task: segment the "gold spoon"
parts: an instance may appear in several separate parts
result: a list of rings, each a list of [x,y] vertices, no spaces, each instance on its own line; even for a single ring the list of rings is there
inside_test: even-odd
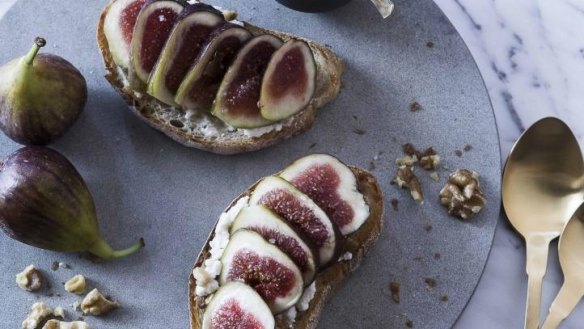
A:
[[[577,140],[567,125],[557,118],[544,118],[534,124],[522,134],[512,149],[504,169],[502,188],[503,205],[508,218],[514,227],[526,239],[526,257],[528,280],[528,288],[524,329],[537,329],[539,324],[542,282],[546,269],[549,245],[550,241],[559,236],[563,228],[574,212],[581,204],[584,196],[583,187],[584,163]]]
[[[558,294],[550,307],[548,315],[543,325],[542,329],[555,329],[572,311],[584,295],[584,257],[582,252],[584,249],[584,204],[579,207],[566,226],[560,238],[559,247],[559,257],[561,266],[564,276],[564,282]]]

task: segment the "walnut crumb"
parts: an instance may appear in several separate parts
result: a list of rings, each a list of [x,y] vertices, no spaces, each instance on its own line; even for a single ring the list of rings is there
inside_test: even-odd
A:
[[[420,181],[414,173],[412,168],[408,166],[400,166],[397,171],[393,181],[396,184],[401,188],[405,188],[409,189],[412,197],[418,203],[422,204],[424,200]]]
[[[412,328],[414,327],[413,322],[413,321],[409,319],[408,318],[405,322],[406,327],[408,328]]]
[[[478,173],[463,169],[459,169],[450,175],[446,184],[440,192],[440,203],[448,208],[448,213],[464,220],[468,220],[475,214],[481,211],[487,201],[480,188],[479,177]]]
[[[430,174],[430,178],[435,181],[439,181],[439,178],[440,180],[438,173],[436,172],[434,172]]]

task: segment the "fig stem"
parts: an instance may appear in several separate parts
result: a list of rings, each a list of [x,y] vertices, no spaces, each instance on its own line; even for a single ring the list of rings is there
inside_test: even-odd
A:
[[[24,59],[27,64],[30,65],[34,62],[33,61],[40,49],[46,45],[46,41],[44,38],[38,37],[37,37],[34,44],[32,48],[29,52],[25,57]]]
[[[108,243],[103,240],[99,241],[88,250],[90,253],[101,258],[108,259],[122,258],[130,255],[136,252],[145,246],[144,239],[140,237],[140,240],[128,248],[121,250],[114,250],[110,247]]]

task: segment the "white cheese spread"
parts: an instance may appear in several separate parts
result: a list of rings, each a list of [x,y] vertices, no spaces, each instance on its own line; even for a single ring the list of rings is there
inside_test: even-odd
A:
[[[310,301],[313,299],[316,292],[316,289],[315,280],[312,284],[305,288],[305,289],[301,297],[298,302],[297,301],[296,307],[298,311],[304,311],[308,310]]]
[[[246,196],[241,198],[227,211],[221,215],[216,226],[213,239],[209,242],[210,250],[210,257],[206,259],[201,267],[196,267],[193,271],[193,275],[196,281],[196,287],[195,292],[197,296],[206,296],[213,293],[218,289],[219,285],[216,279],[221,272],[222,265],[220,260],[229,241],[229,228],[242,208],[248,206],[250,197]]]

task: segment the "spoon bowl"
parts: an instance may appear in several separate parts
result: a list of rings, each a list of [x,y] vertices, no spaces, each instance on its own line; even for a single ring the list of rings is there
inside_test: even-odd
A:
[[[550,241],[559,236],[567,222],[582,202],[584,195],[584,162],[577,140],[568,126],[559,119],[550,117],[539,120],[524,132],[517,141],[512,149],[505,166],[502,185],[502,197],[505,213],[514,227],[526,240],[528,285],[525,329],[538,329],[539,319],[541,295],[541,284],[546,271],[548,250]]]
[[[566,226],[560,238],[559,247],[559,257],[560,263],[564,277],[564,282],[560,291],[550,307],[549,313],[543,325],[542,329],[553,329],[558,327],[561,322],[569,315],[584,295],[584,253],[582,252],[584,249],[584,203],[576,211]]]

